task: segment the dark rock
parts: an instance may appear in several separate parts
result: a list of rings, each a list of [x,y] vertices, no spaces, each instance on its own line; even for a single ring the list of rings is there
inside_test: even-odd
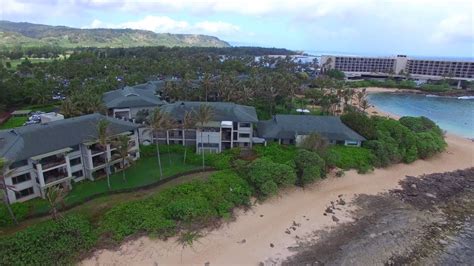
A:
[[[332,219],[334,222],[338,222],[340,220],[335,216],[333,214]]]
[[[272,243],[270,243],[270,247],[273,248],[274,246],[274,244]]]

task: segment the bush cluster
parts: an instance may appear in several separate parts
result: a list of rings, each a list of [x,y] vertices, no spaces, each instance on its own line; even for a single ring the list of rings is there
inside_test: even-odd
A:
[[[271,159],[264,157],[255,160],[248,165],[248,169],[246,177],[250,184],[254,187],[255,191],[260,198],[265,198],[275,194],[278,192],[278,187],[286,186],[295,184],[296,180],[296,175],[294,169],[288,165],[274,162]]]
[[[333,160],[333,165],[344,170],[357,169],[359,173],[365,173],[373,169],[373,163],[375,159],[373,153],[369,149],[361,147],[352,147],[335,145],[329,148],[326,154],[326,158],[337,158]]]
[[[297,184],[301,186],[305,186],[305,185],[315,181],[316,180],[322,178],[326,176],[326,164],[324,159],[320,157],[317,153],[306,150],[300,149],[295,158],[295,162],[298,180],[297,179]]]
[[[420,158],[423,159],[430,157],[444,150],[446,146],[442,130],[432,121],[425,117],[403,117],[398,121],[393,119],[382,117],[369,117],[363,113],[357,112],[351,112],[341,117],[342,121],[360,134],[369,140],[364,143],[364,147],[370,149],[374,156],[372,162],[373,166],[382,167],[401,162],[410,163]]]
[[[2,265],[32,265],[69,264],[73,262],[76,255],[89,250],[96,243],[97,238],[91,225],[88,220],[80,216],[70,215],[61,220],[55,221],[51,220],[33,225],[12,235],[0,238],[0,256]]]
[[[251,189],[248,183],[243,179],[237,176],[234,172],[227,170],[212,175],[208,181],[195,181],[179,185],[165,190],[152,197],[142,200],[124,203],[117,206],[105,213],[100,223],[100,231],[103,233],[111,233],[114,239],[119,240],[129,235],[139,232],[146,232],[161,237],[167,237],[175,234],[176,230],[191,223],[196,224],[203,224],[214,219],[229,216],[232,209],[236,206],[248,205],[251,194]]]

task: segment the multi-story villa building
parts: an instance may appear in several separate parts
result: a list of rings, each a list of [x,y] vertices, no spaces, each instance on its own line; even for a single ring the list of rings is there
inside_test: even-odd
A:
[[[196,151],[199,153],[203,150],[216,153],[229,148],[238,147],[251,147],[253,135],[253,123],[258,122],[256,111],[254,107],[247,106],[223,102],[184,102],[180,101],[170,104],[166,104],[161,107],[162,111],[168,113],[178,124],[176,129],[160,132],[153,136],[145,129],[141,129],[140,138],[142,142],[150,142],[159,141],[159,143],[168,144],[196,145]],[[183,119],[186,112],[191,112],[195,115],[203,104],[211,107],[213,115],[211,121],[201,126],[197,125],[193,128],[184,130],[182,126]]]
[[[460,80],[474,80],[474,61],[448,60],[434,60],[409,58],[404,55],[399,55],[395,57],[366,57],[344,56],[337,56],[325,55],[321,57],[321,64],[322,70],[335,69],[345,72],[351,75],[378,74],[376,73],[399,75],[409,75],[415,78],[437,80],[445,78],[450,78]]]
[[[13,129],[0,131],[0,157],[10,162],[5,179],[6,185],[14,189],[8,191],[9,202],[25,201],[37,197],[44,197],[47,188],[52,186],[60,185],[71,189],[71,182],[78,182],[85,179],[93,180],[106,174],[106,159],[109,163],[110,173],[122,168],[121,160],[117,155],[116,147],[111,143],[104,148],[100,147],[97,142],[98,135],[97,124],[100,120],[105,119],[109,122],[109,134],[111,139],[120,134],[125,134],[129,136],[129,155],[135,160],[139,158],[138,125],[132,123],[98,114],[93,114],[35,125],[25,126]]]
[[[144,84],[140,84],[132,87],[127,86],[123,88],[104,93],[102,99],[108,111],[108,115],[113,117],[130,120],[136,118],[138,112],[144,110],[150,110],[159,107],[167,102],[162,101],[158,89],[162,82],[156,82],[149,82]]]

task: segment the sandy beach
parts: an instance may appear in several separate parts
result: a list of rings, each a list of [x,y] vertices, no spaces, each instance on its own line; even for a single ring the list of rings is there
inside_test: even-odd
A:
[[[83,261],[82,265],[151,265],[157,263],[163,265],[189,264],[202,265],[208,262],[212,265],[234,264],[245,265],[257,265],[261,262],[267,261],[279,261],[292,254],[288,249],[296,244],[298,239],[307,235],[316,230],[327,228],[342,222],[351,220],[346,207],[336,211],[335,215],[340,221],[336,222],[329,216],[322,215],[326,208],[341,195],[347,203],[357,194],[365,194],[372,195],[398,187],[398,182],[407,175],[417,176],[418,175],[462,169],[474,166],[474,142],[454,135],[447,135],[448,147],[446,151],[428,160],[419,160],[409,165],[401,164],[382,169],[377,169],[372,173],[360,175],[353,171],[346,172],[345,176],[337,178],[331,176],[304,189],[295,187],[282,191],[280,195],[255,206],[247,212],[240,210],[236,211],[236,220],[222,225],[219,229],[208,232],[191,247],[184,248],[177,243],[175,237],[165,241],[143,237],[123,243],[117,250],[98,250],[89,258]],[[295,229],[287,230],[294,224],[299,224]]]

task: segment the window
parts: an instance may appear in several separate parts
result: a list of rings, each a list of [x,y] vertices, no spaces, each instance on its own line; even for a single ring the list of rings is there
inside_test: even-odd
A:
[[[248,133],[239,133],[239,138],[250,138],[250,134]]]
[[[74,178],[84,177],[82,176],[84,175],[82,170],[78,170],[80,171],[73,172],[72,175]]]
[[[75,166],[80,164],[82,163],[81,158],[82,157],[78,157],[70,160],[70,164],[71,166]]]
[[[358,144],[358,141],[347,140],[345,144],[349,146],[358,146],[359,142]]]
[[[10,165],[10,169],[13,169],[28,165],[28,161],[26,160],[20,160],[22,161],[17,161],[13,163]]]
[[[251,125],[250,123],[240,123],[240,127],[244,128],[248,128],[252,126]]]
[[[29,187],[31,188],[24,189],[20,191],[15,192],[15,196],[17,200],[30,195],[34,194],[34,190],[33,187]]]
[[[25,182],[26,181],[32,180],[31,179],[31,177],[29,173],[27,173],[13,177],[12,178],[12,182],[14,185]]]

